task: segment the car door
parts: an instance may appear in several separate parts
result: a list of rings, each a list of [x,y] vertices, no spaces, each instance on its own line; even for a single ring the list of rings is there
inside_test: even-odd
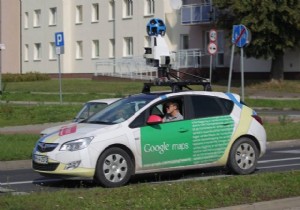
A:
[[[178,121],[168,122],[152,125],[148,125],[141,127],[141,139],[140,143],[141,149],[141,153],[142,169],[152,169],[173,167],[186,165],[190,165],[192,160],[191,155],[191,145],[188,143],[192,137],[192,132],[190,122],[186,120],[180,120]],[[162,115],[164,109],[162,104],[158,104],[150,108],[149,115],[153,114],[158,115]],[[183,97],[178,98],[172,98],[180,102],[180,110],[184,116],[185,111]]]

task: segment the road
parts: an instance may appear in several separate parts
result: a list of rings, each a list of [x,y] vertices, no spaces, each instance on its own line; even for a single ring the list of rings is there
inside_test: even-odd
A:
[[[44,191],[54,191],[69,188],[73,189],[76,188],[86,188],[97,187],[97,185],[90,180],[63,180],[59,179],[42,177],[31,169],[21,169],[19,170],[15,170],[1,171],[0,178],[0,195],[6,192],[22,193],[26,193]],[[300,143],[292,146],[282,146],[268,149],[266,154],[259,160],[256,173],[283,171],[300,170]],[[214,169],[199,170],[195,170],[180,172],[156,174],[144,175],[140,175],[132,179],[131,184],[135,184],[143,182],[158,182],[158,180],[163,182],[170,181],[180,181],[192,179],[201,179],[216,178],[226,176],[231,176],[222,168],[212,168]]]

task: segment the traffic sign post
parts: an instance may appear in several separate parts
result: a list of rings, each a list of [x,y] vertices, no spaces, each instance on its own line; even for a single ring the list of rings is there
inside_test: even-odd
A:
[[[59,76],[59,80],[60,94],[59,92],[60,98],[60,104],[62,104],[62,89],[61,68],[60,55],[63,54],[64,54],[64,36],[63,32],[59,32],[55,33],[55,39],[56,53],[58,56],[58,64]]]
[[[211,29],[209,32],[209,39],[210,41],[207,47],[208,52],[210,55],[210,82],[211,84],[212,78],[212,73],[213,59],[213,55],[215,55],[216,54],[218,49],[217,42],[217,31],[215,29]]]
[[[230,92],[230,90],[232,74],[233,65],[234,53],[235,46],[241,48],[241,56],[240,60],[241,70],[241,97],[243,101],[244,99],[244,61],[243,63],[244,52],[243,47],[244,47],[248,46],[251,40],[251,32],[243,25],[235,25],[233,26],[232,35],[232,50],[231,57],[229,74],[228,87],[228,92]]]
[[[0,94],[1,96],[3,91],[2,88],[2,55],[1,51],[5,49],[6,48],[5,45],[6,44],[0,43]]]

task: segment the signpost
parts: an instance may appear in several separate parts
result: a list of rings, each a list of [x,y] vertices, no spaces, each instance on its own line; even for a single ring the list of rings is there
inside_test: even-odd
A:
[[[209,41],[210,41],[207,48],[208,52],[210,55],[210,84],[212,80],[212,56],[216,54],[218,49],[217,42],[217,31],[215,29],[211,29],[209,32]]]
[[[241,66],[241,92],[242,100],[244,100],[244,65],[243,58],[244,56],[243,47],[247,47],[251,40],[251,32],[243,25],[235,25],[233,26],[232,35],[232,46],[231,57],[229,74],[228,87],[228,92],[230,92],[231,81],[232,75],[233,63],[235,46],[241,48],[241,58],[240,62]]]
[[[60,94],[59,92],[60,96],[60,102],[62,105],[62,90],[61,73],[60,56],[62,54],[64,54],[64,36],[63,32],[59,32],[55,33],[55,39],[56,53],[58,56],[58,62],[59,76],[59,80]]]
[[[5,44],[0,43],[0,95],[2,95],[2,90],[3,92],[2,87],[2,58],[1,51],[5,49]]]

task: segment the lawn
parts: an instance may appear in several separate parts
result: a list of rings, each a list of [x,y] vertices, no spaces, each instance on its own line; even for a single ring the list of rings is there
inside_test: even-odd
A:
[[[300,196],[300,179],[300,171],[292,171],[290,172],[258,174],[241,176],[232,176],[220,179],[220,178],[205,180],[193,180],[180,182],[152,183],[146,183],[132,184],[124,187],[109,189],[98,187],[94,185],[86,187],[82,185],[77,186],[76,191],[74,188],[68,189],[65,188],[55,192],[37,192],[26,195],[16,196],[7,194],[0,197],[0,205],[3,210],[15,209],[22,210],[30,210],[41,209],[45,210],[60,209],[68,210],[79,209],[168,209],[206,209],[222,207],[285,198],[289,197]]]

